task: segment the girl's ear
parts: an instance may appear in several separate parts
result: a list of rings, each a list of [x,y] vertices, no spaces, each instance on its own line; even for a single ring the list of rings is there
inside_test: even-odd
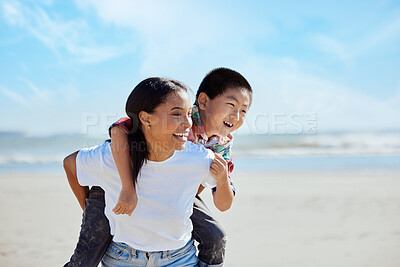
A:
[[[150,120],[151,114],[148,113],[144,111],[140,111],[138,117],[142,125],[144,125],[146,127],[150,126]]]
[[[201,92],[198,97],[197,100],[198,106],[201,110],[205,110],[206,109],[208,104],[210,100],[210,99],[206,93],[202,92]]]

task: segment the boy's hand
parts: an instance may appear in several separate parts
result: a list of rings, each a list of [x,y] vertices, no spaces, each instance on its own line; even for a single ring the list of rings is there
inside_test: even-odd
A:
[[[122,189],[120,193],[118,201],[115,207],[114,207],[112,211],[117,215],[122,214],[128,214],[130,217],[137,205],[138,200],[137,195],[135,190],[128,190]]]
[[[219,154],[215,154],[215,157],[210,167],[210,171],[213,176],[216,180],[217,184],[216,189],[213,193],[213,200],[215,205],[220,211],[224,211],[228,210],[231,206],[233,201],[233,197],[234,197],[232,189],[230,185],[228,174],[228,165],[225,159]]]
[[[215,157],[213,161],[210,166],[210,171],[214,178],[216,179],[217,183],[219,182],[228,181],[228,168],[226,160],[219,154],[215,153],[214,152]]]

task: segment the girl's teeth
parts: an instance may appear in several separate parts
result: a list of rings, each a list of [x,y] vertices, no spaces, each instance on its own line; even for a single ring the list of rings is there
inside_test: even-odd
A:
[[[187,134],[179,134],[175,133],[174,135],[178,136],[183,137],[187,136]]]

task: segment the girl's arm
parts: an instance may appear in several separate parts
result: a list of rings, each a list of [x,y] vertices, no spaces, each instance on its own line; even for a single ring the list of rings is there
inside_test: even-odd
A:
[[[119,214],[126,214],[131,215],[136,207],[138,201],[135,186],[132,179],[132,162],[130,153],[129,148],[128,140],[128,136],[124,130],[120,127],[112,127],[110,131],[111,135],[111,147],[112,153],[118,172],[120,176],[122,187],[117,204],[113,209],[113,212],[118,215]]]
[[[82,209],[83,210],[85,206],[85,201],[87,197],[89,190],[87,186],[82,186],[78,183],[76,167],[76,157],[78,153],[79,152],[75,152],[64,158],[63,163],[64,169],[70,186]]]
[[[197,195],[198,195],[206,188],[204,186],[200,185],[198,190]]]
[[[213,200],[215,205],[220,211],[224,211],[228,210],[231,206],[233,201],[234,195],[230,183],[228,175],[228,165],[225,159],[219,154],[215,153],[215,157],[210,167],[210,171],[214,178],[216,179],[217,183],[216,189],[213,193]]]

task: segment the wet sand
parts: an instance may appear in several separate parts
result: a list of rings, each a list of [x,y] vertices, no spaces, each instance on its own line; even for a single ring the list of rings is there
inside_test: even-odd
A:
[[[312,266],[335,267],[396,267],[400,266],[398,253],[400,249],[400,174],[357,172],[347,173],[283,172],[256,173],[238,172],[234,174],[237,190],[237,195],[233,206],[229,211],[222,213],[213,208],[209,191],[204,196],[213,213],[225,228],[228,238],[226,266],[308,267]],[[70,257],[76,244],[81,222],[81,210],[70,189],[62,172],[53,174],[0,174],[0,266],[36,266],[47,267],[62,266]]]

